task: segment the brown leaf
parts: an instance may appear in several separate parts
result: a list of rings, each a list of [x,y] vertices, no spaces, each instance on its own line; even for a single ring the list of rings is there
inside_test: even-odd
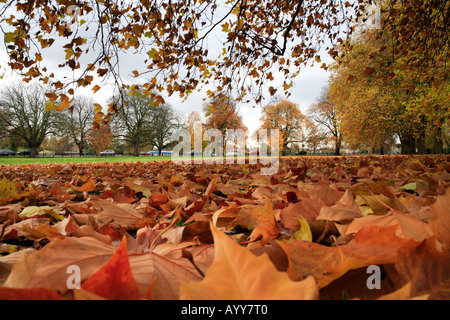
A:
[[[102,211],[98,214],[98,218],[103,221],[108,221],[111,219],[113,219],[112,225],[116,226],[131,227],[139,223],[144,217],[139,213],[135,209],[133,205],[126,203],[118,203],[116,204],[107,200],[97,199],[93,199],[92,201],[95,205],[100,207]]]
[[[401,248],[415,247],[417,242],[400,238],[395,235],[397,227],[395,226],[386,227],[372,226],[366,226],[360,230],[349,244],[333,247],[329,247],[314,243],[297,240],[279,242],[279,245],[285,250],[290,262],[288,272],[291,278],[295,280],[299,280],[311,275],[317,280],[320,289],[334,280],[342,276],[349,270],[365,267],[374,264],[380,264],[395,263],[398,258],[397,251]]]
[[[240,300],[244,299],[257,300],[318,299],[318,292],[316,284],[313,278],[309,277],[302,281],[298,282],[291,281],[286,273],[277,271],[266,255],[262,255],[258,257],[254,255],[247,249],[240,246],[226,235],[211,225],[211,229],[214,237],[215,249],[215,255],[213,263],[208,269],[205,274],[205,278],[199,282],[182,282],[180,289],[181,299],[195,300],[212,299]]]
[[[425,240],[416,247],[406,247],[401,249],[398,254],[398,260],[395,266],[404,282],[411,282],[411,298],[425,294],[436,293],[441,289],[449,286],[450,272],[450,254],[448,249],[440,252],[436,248],[435,238],[433,237]],[[447,289],[447,293],[444,299],[449,299],[450,295]]]
[[[363,217],[363,216],[357,204],[356,203],[350,190],[347,190],[340,200],[332,207],[326,206],[322,207],[319,215],[317,219],[329,220],[339,222],[345,222],[353,220],[353,219]]]

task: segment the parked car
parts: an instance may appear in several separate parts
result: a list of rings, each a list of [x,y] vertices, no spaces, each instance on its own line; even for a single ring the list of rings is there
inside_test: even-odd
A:
[[[192,150],[190,153],[191,156],[201,156],[204,154],[201,152],[197,152],[199,151]]]
[[[31,149],[29,149],[16,153],[19,155],[30,155],[31,151]],[[36,150],[36,154],[39,154],[38,150],[37,152]]]
[[[16,155],[16,152],[10,150],[4,149],[0,149],[0,156],[12,156]]]
[[[113,150],[108,149],[106,150],[105,150],[101,152],[100,153],[101,156],[113,156],[115,155],[115,151]]]
[[[295,155],[306,155],[307,153],[307,151],[302,150],[297,152],[296,151]]]

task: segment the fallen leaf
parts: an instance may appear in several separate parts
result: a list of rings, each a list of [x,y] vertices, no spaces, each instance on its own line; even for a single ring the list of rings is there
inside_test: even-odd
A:
[[[103,221],[108,221],[111,219],[115,220],[111,224],[115,226],[131,227],[139,223],[144,217],[139,213],[135,209],[133,205],[126,203],[114,203],[107,200],[97,199],[91,201],[101,208],[101,212],[98,214],[98,218]]]
[[[298,240],[308,241],[312,241],[312,235],[311,230],[308,223],[305,218],[300,217],[296,219],[298,220],[300,225],[300,229],[294,233],[294,238]]]
[[[318,299],[318,290],[315,281],[311,276],[302,281],[295,282],[289,279],[288,275],[284,272],[278,271],[270,261],[267,255],[256,256],[245,248],[240,246],[226,235],[217,229],[211,223],[211,228],[214,238],[215,256],[212,264],[205,273],[205,278],[199,282],[182,282],[180,289],[180,299],[199,300],[217,299],[236,300],[248,299],[251,300],[293,300]]]
[[[397,252],[400,248],[409,247],[413,247],[417,245],[416,241],[399,238],[395,234],[397,226],[382,227],[376,226],[365,226],[356,234],[353,240],[349,244],[332,247],[324,246],[316,243],[297,240],[281,241],[277,243],[285,250],[289,260],[289,267],[288,272],[292,280],[301,280],[308,276],[313,276],[318,284],[319,288],[324,287],[334,280],[340,277],[350,270],[365,267],[374,264],[396,263],[398,256]]]
[[[53,217],[54,219],[59,220],[59,221],[65,219],[63,218],[65,217],[60,214],[53,208],[49,206],[40,206],[42,207],[34,206],[27,206],[29,207],[25,207],[19,215],[20,218],[28,218],[36,216],[49,215]]]
[[[109,300],[136,300],[140,299],[140,293],[133,275],[129,261],[126,246],[126,240],[125,236],[122,240],[120,245],[106,265],[103,266],[87,279],[82,285],[82,289]]]
[[[398,260],[395,267],[404,283],[411,282],[411,297],[438,292],[441,288],[448,287],[450,283],[450,253],[448,249],[439,253],[436,247],[435,238],[433,237],[425,240],[415,247],[406,247],[399,250],[398,256]],[[450,294],[448,289],[444,295],[445,299],[450,299]]]
[[[321,208],[320,213],[317,219],[334,221],[343,223],[357,218],[364,217],[354,199],[352,194],[350,190],[347,190],[339,201],[335,205],[331,206],[325,206]]]
[[[24,289],[10,288],[0,288],[0,300],[62,300],[61,296],[54,291],[49,289],[41,288],[28,288]]]
[[[90,192],[95,190],[96,181],[94,179],[90,178],[87,182],[80,187],[75,189],[77,190],[75,191],[82,192]]]
[[[273,211],[273,205],[271,200],[266,196],[264,206],[255,206],[249,207],[249,211],[254,218],[259,224],[255,227],[250,235],[250,242],[258,238],[261,238],[261,241],[265,242],[270,239],[274,239],[278,237],[279,233],[276,226],[276,222],[275,217]]]

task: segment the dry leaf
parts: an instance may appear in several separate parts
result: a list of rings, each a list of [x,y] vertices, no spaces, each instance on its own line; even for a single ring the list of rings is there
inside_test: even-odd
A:
[[[182,282],[180,290],[181,295],[181,299],[198,300],[218,299],[235,300],[262,300],[266,299],[273,300],[291,300],[318,299],[318,290],[315,282],[313,278],[309,277],[302,281],[297,282],[291,281],[286,273],[277,270],[266,255],[256,256],[246,249],[240,246],[223,233],[211,225],[211,229],[214,237],[215,249],[215,257],[213,263],[205,273],[205,278],[199,282]]]

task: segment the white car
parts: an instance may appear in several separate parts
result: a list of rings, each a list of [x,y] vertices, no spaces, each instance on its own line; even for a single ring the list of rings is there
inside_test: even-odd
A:
[[[100,153],[101,156],[113,156],[115,155],[115,151],[113,150],[107,149],[109,150],[105,150],[101,152]]]

